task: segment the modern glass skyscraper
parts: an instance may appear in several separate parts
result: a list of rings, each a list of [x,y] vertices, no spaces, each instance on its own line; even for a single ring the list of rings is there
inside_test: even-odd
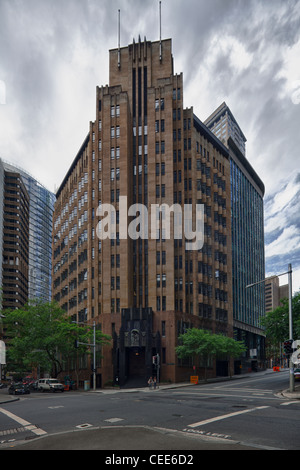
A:
[[[52,265],[52,221],[55,199],[55,195],[48,190],[43,186],[32,176],[22,169],[3,161],[5,171],[19,173],[23,181],[29,195],[30,202],[29,207],[29,239],[28,294],[28,300],[40,299],[46,302],[51,301]]]
[[[245,368],[257,367],[257,363],[263,364],[264,358],[264,333],[261,327],[260,320],[265,315],[265,299],[263,283],[247,289],[246,286],[265,279],[264,230],[264,216],[263,199],[265,190],[263,183],[250,164],[245,155],[245,147],[246,139],[228,106],[224,103],[204,122],[229,149],[231,198],[232,263],[233,315],[234,336],[238,340],[243,340],[248,348],[246,356],[235,366]]]

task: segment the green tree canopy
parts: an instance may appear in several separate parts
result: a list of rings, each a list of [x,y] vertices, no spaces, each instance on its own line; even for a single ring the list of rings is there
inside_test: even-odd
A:
[[[206,359],[212,356],[221,355],[229,357],[239,357],[247,349],[242,342],[236,341],[232,338],[218,334],[213,334],[210,332],[202,329],[192,328],[185,333],[179,336],[180,345],[176,347],[176,352],[178,357],[181,358],[191,357],[195,359],[199,357]]]
[[[277,344],[289,339],[300,339],[300,293],[296,293],[292,299],[292,314],[293,334],[293,338],[289,338],[289,302],[287,298],[281,299],[281,305],[275,309],[267,313],[265,317],[262,320],[262,324],[265,328],[266,336],[268,340],[271,344]]]
[[[93,332],[91,326],[84,325],[84,326],[73,323],[70,318],[66,316],[65,312],[55,302],[45,303],[40,301],[36,301],[16,310],[9,310],[3,311],[4,316],[3,321],[8,339],[7,344],[7,351],[8,355],[7,366],[8,370],[15,370],[21,373],[38,366],[46,372],[51,372],[52,376],[56,377],[62,370],[61,357],[65,359],[69,356],[74,355],[75,349],[74,344],[76,339],[83,343],[93,343]],[[96,329],[96,344],[100,345],[109,342],[111,338],[100,331]],[[89,352],[90,348],[80,345],[80,352]]]

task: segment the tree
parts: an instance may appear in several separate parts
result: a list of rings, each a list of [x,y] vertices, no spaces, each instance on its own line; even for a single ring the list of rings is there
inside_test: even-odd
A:
[[[232,338],[227,337],[219,334],[213,334],[208,331],[195,328],[191,328],[185,333],[179,336],[180,345],[176,347],[176,353],[179,358],[183,358],[190,357],[197,361],[199,357],[203,358],[206,364],[209,357],[214,357],[220,354],[232,357],[237,357],[247,349],[242,342],[236,341]],[[207,367],[205,367],[205,381],[206,379],[206,371]]]
[[[4,326],[6,329],[6,334],[8,338],[8,355],[7,366],[9,370],[13,369],[21,373],[27,372],[31,368],[39,366],[41,369],[55,377],[63,370],[62,364],[62,360],[74,355],[75,352],[74,343],[76,339],[84,343],[93,343],[93,332],[89,326],[81,326],[71,321],[70,317],[67,317],[65,312],[55,302],[45,303],[38,301],[30,303],[19,309],[15,310],[5,311]],[[96,344],[105,344],[109,342],[111,338],[98,330],[96,333]],[[89,347],[80,345],[80,350],[89,352]]]
[[[271,345],[277,345],[283,342],[288,339],[300,339],[300,293],[296,293],[292,299],[292,314],[293,334],[293,338],[289,338],[290,335],[289,330],[289,302],[287,298],[281,299],[281,305],[273,310],[267,313],[265,317],[262,320],[262,324],[265,328],[266,336]]]

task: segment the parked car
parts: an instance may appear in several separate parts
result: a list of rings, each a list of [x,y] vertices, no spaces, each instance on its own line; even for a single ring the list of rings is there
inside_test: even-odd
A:
[[[30,378],[26,377],[28,378],[23,379],[23,384],[28,386],[30,389],[31,390],[37,390],[38,388],[38,380],[33,378]]]
[[[9,391],[9,394],[17,395],[30,394],[30,391],[29,386],[25,385],[21,383],[14,383],[16,384],[11,384],[8,391]]]
[[[294,376],[295,380],[300,380],[300,368],[296,368],[295,370],[294,368]]]
[[[45,391],[49,391],[54,392],[59,391],[64,392],[64,385],[60,383],[57,379],[53,378],[46,378],[42,379],[39,379],[38,384],[38,389],[44,392]]]

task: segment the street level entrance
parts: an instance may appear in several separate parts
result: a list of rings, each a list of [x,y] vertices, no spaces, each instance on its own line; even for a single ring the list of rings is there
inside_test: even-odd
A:
[[[153,313],[151,308],[131,308],[129,309],[122,309],[122,321],[119,335],[114,334],[114,343],[113,352],[115,381],[120,385],[125,385],[128,380],[135,378],[145,379],[145,385],[150,376],[152,376],[152,358],[154,354],[160,353],[161,347],[161,338],[159,332],[153,333]]]

